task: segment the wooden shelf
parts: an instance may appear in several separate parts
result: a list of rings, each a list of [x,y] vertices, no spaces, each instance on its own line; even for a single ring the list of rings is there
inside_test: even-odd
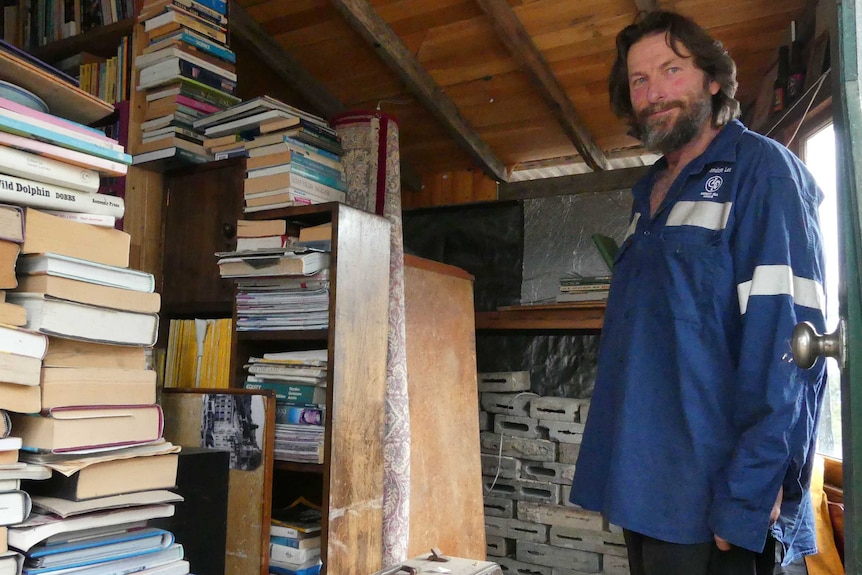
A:
[[[795,126],[809,115],[813,115],[824,106],[828,106],[831,102],[832,89],[831,70],[827,70],[824,74],[813,83],[800,97],[793,101],[787,109],[766,119],[762,124],[752,129],[762,134],[781,140],[782,131]]]
[[[241,341],[270,341],[293,340],[313,340],[328,341],[328,330],[324,329],[316,330],[290,330],[268,331],[236,331],[236,338]]]
[[[279,460],[274,460],[274,469],[284,471],[323,474],[325,465],[321,464],[305,463]]]
[[[512,306],[500,309],[494,312],[476,312],[476,330],[598,330],[602,327],[605,308],[605,302],[586,302],[584,303],[567,303],[536,305]]]
[[[87,52],[104,57],[109,57],[116,54],[120,39],[124,36],[131,36],[135,22],[135,18],[130,18],[105,26],[100,26],[83,33],[37,47],[31,49],[30,52],[36,57],[47,62],[53,63],[81,52]]]
[[[34,93],[48,104],[51,114],[84,124],[89,124],[99,121],[114,112],[114,106],[95,97],[77,87],[60,80],[39,66],[37,62],[27,60],[23,57],[7,51],[0,51],[0,80],[11,82]]]

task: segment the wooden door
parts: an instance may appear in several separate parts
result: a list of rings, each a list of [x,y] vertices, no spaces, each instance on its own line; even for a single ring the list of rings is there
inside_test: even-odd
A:
[[[220,278],[214,252],[235,250],[236,224],[242,213],[242,186],[245,173],[245,161],[241,159],[209,163],[201,166],[165,173],[164,246],[162,308],[168,315],[212,314],[231,315],[234,282]]]

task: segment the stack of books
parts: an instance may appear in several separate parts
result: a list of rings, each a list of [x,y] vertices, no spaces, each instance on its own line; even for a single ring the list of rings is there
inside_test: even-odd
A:
[[[202,130],[207,138],[213,138],[206,146],[216,159],[248,155],[246,180],[244,186],[245,212],[254,212],[282,207],[335,201],[344,203],[347,189],[340,158],[343,152],[336,132],[323,118],[293,107],[267,96],[263,96],[236,105],[221,112],[195,121],[195,128]]]
[[[243,385],[244,389],[268,389],[274,391],[276,400],[275,435],[274,459],[280,460],[313,463],[323,463],[324,425],[326,402],[327,368],[327,349],[301,351],[289,351],[264,354],[262,358],[252,357],[244,367],[249,372]]]
[[[222,389],[229,387],[230,373],[230,355],[233,327],[232,319],[175,319],[171,319],[166,358],[164,388],[199,388]]]
[[[14,369],[4,370],[0,390],[0,409],[9,410],[13,433],[22,439],[22,469],[47,470],[52,478],[24,486],[36,510],[7,530],[8,545],[25,556],[23,573],[34,574],[81,567],[80,573],[115,573],[171,564],[163,575],[187,574],[189,565],[182,561],[182,549],[168,533],[154,534],[145,545],[130,530],[144,528],[147,519],[172,515],[177,495],[163,489],[176,485],[176,448],[161,440],[163,419],[160,407],[155,402],[156,376],[147,363],[146,348],[156,340],[160,302],[152,275],[129,269],[130,235],[112,226],[125,213],[122,199],[97,193],[101,176],[124,175],[131,159],[117,142],[86,126],[0,101],[0,199],[13,205],[0,211],[0,237],[9,238],[24,232],[7,255],[17,276],[4,284],[7,303],[22,308],[21,327],[0,326],[0,348]],[[158,474],[155,483],[143,480]]]
[[[560,292],[556,298],[557,303],[572,302],[593,302],[606,300],[609,292],[611,276],[578,276],[568,275],[560,278]]]
[[[139,16],[143,24],[149,44],[135,59],[135,66],[139,71],[138,91],[146,91],[147,108],[142,126],[142,142],[133,161],[137,164],[154,161],[201,163],[210,159],[204,145],[205,137],[194,125],[197,120],[218,112],[241,101],[236,96],[235,54],[227,47],[227,5],[225,0],[146,0]]]
[[[189,572],[189,563],[183,560],[183,548],[169,531],[148,527],[148,520],[173,516],[175,503],[182,501],[182,497],[168,490],[175,486],[178,448],[164,441],[146,445],[85,455],[50,453],[34,453],[27,456],[28,461],[37,461],[54,471],[52,477],[44,482],[25,482],[24,489],[31,493],[34,511],[27,520],[8,529],[9,545],[24,555],[24,574],[32,575],[70,569],[81,575],[90,575],[151,570],[162,575],[184,575]]]
[[[299,246],[285,234],[287,224],[282,220],[262,220],[253,222],[240,220],[237,227],[240,234],[248,234],[245,239],[255,240],[253,249],[238,238],[238,251],[216,253],[221,277],[235,279],[237,287],[237,320],[236,327],[237,331],[324,329],[328,327],[329,311],[329,253]],[[285,247],[256,247],[269,241]]]
[[[39,465],[17,462],[0,464],[0,572],[13,574],[21,572],[24,556],[13,549],[9,549],[8,538],[8,532],[9,526],[16,525],[29,518],[32,508],[32,502],[29,493],[22,489],[22,480],[44,480],[50,477],[52,472],[49,468]],[[10,431],[8,415],[4,412],[0,411],[7,433]]]
[[[303,497],[299,497],[290,505],[283,509],[273,510],[270,531],[270,550],[269,573],[275,575],[319,575],[321,568],[321,514],[320,507],[310,502]]]
[[[287,222],[283,220],[238,220],[236,234],[237,238],[236,251],[241,252],[247,252],[260,250],[284,248],[297,243],[299,239],[297,235],[289,235],[287,229]]]

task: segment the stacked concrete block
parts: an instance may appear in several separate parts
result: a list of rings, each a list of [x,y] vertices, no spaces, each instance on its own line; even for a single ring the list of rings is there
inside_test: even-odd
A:
[[[542,396],[530,393],[529,372],[479,373],[482,472],[484,477],[486,534],[488,559],[498,563],[506,575],[628,575],[628,567],[625,546],[621,530],[607,523],[600,514],[581,509],[569,503],[569,495],[589,405],[589,400]]]

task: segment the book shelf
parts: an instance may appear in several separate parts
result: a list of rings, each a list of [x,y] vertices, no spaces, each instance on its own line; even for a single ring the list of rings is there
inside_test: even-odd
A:
[[[390,224],[383,218],[340,204],[332,203],[275,210],[245,215],[247,219],[284,219],[304,225],[332,222],[333,231],[330,278],[329,329],[323,330],[256,332],[237,331],[233,340],[232,369],[234,387],[240,387],[245,377],[243,367],[249,357],[268,352],[328,348],[328,365],[323,464],[274,461],[272,487],[266,497],[273,508],[285,506],[302,495],[322,506],[321,557],[327,574],[366,575],[382,568],[383,449],[388,313]],[[262,543],[268,543],[269,532],[267,524],[261,532]],[[268,568],[265,557],[259,570],[264,575]]]
[[[101,56],[109,56],[116,52],[117,47],[122,37],[132,35],[135,22],[135,18],[129,18],[106,25],[97,27],[82,33],[29,49],[31,54],[47,62],[55,62],[71,56],[81,52],[89,52]]]
[[[114,107],[74,86],[58,79],[35,64],[9,52],[0,51],[0,79],[11,82],[39,95],[48,105],[52,114],[77,122],[87,124],[103,119],[114,111]]]

